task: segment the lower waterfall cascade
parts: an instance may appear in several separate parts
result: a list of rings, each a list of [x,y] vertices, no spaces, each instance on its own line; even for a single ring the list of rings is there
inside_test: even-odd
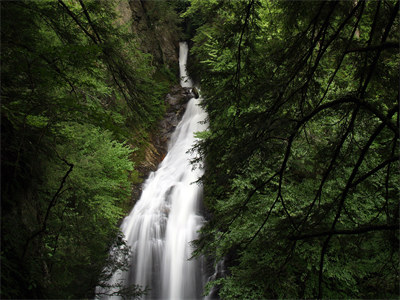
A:
[[[196,141],[195,132],[202,131],[207,128],[205,111],[199,106],[201,99],[191,98],[187,104],[186,111],[171,137],[168,147],[168,152],[156,171],[151,173],[144,184],[141,196],[130,213],[122,222],[121,229],[132,251],[131,262],[131,269],[125,272],[118,272],[113,275],[112,282],[123,281],[125,285],[134,284],[150,288],[144,299],[197,299],[202,298],[203,288],[206,280],[202,265],[202,259],[189,259],[192,255],[193,248],[189,243],[197,238],[197,232],[205,221],[200,212],[202,197],[202,186],[196,182],[203,173],[202,168],[193,168],[190,161],[196,157],[196,152],[190,151]],[[188,47],[185,42],[181,42],[179,60],[181,80],[181,86],[187,88],[194,86],[186,71],[186,64],[188,52]],[[114,295],[111,299],[120,299]]]

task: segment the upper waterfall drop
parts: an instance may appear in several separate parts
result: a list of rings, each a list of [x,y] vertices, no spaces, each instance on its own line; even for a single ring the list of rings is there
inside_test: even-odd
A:
[[[125,285],[134,284],[150,288],[150,293],[144,298],[159,299],[201,299],[205,277],[202,273],[202,259],[189,260],[193,251],[190,242],[197,238],[197,233],[204,221],[200,213],[200,209],[202,197],[202,187],[195,183],[204,172],[201,168],[194,169],[190,161],[195,158],[197,152],[189,151],[197,140],[193,133],[204,130],[208,127],[204,122],[206,114],[199,104],[201,100],[193,98],[188,101],[186,111],[171,137],[167,154],[156,171],[151,173],[143,186],[142,195],[130,213],[122,222],[121,229],[132,251],[130,271],[115,273],[111,282],[123,281]],[[193,83],[186,73],[186,62],[188,51],[187,43],[180,43],[180,57],[181,81],[182,87],[192,87]]]
[[[185,42],[180,42],[179,45],[179,59],[180,75],[180,79],[181,77],[180,83],[182,87],[193,87],[193,83],[190,77],[188,76],[187,71],[187,66],[186,68],[187,63],[188,53],[189,53],[188,48],[188,44]]]

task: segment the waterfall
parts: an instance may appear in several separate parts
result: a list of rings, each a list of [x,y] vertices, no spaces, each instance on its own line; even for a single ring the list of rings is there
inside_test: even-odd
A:
[[[182,87],[193,87],[193,83],[190,77],[188,76],[186,67],[188,54],[188,46],[186,42],[183,42],[179,43],[180,48],[179,49],[179,63],[181,80],[180,83]]]
[[[203,170],[198,168],[194,169],[189,161],[197,154],[188,151],[196,141],[193,133],[207,129],[207,125],[203,122],[206,118],[206,114],[199,105],[200,99],[193,98],[188,102],[186,110],[181,121],[176,128],[171,138],[168,148],[168,153],[155,172],[152,172],[144,183],[142,195],[130,213],[123,221],[121,229],[132,251],[131,264],[131,269],[126,272],[114,274],[113,283],[123,279],[125,284],[137,284],[151,289],[146,298],[181,299],[201,298],[203,287],[203,278],[200,260],[188,260],[193,250],[190,245],[191,241],[197,238],[197,232],[201,227],[204,220],[200,213],[200,207],[202,196],[202,187],[194,182],[203,174]],[[193,84],[186,71],[186,63],[188,51],[187,43],[180,43],[180,57],[181,87],[191,87]]]

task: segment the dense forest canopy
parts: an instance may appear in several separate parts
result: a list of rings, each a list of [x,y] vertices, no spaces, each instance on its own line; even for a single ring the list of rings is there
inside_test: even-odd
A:
[[[195,146],[201,156],[193,163],[204,162],[205,174],[200,180],[204,187],[204,203],[208,220],[194,244],[196,253],[223,263],[224,269],[208,286],[223,299],[319,298],[399,298],[399,87],[399,1],[387,0],[365,1],[175,0],[166,1],[23,0],[1,1],[1,298],[93,298],[96,285],[109,286],[108,280],[116,270],[126,268],[130,253],[117,224],[131,206],[132,183],[138,182],[137,161],[145,159],[143,150],[155,125],[167,109],[163,97],[178,78],[161,54],[157,56],[143,50],[158,46],[150,41],[153,34],[162,41],[171,37],[180,21],[183,34],[177,38],[190,40],[189,74],[200,81],[204,107],[208,114],[209,129],[196,135],[202,140]],[[142,16],[148,27],[133,28],[118,12],[123,1],[127,6],[147,7]],[[145,287],[131,286],[119,291],[132,297],[139,296]]]
[[[200,134],[204,139],[198,146],[206,160],[206,172],[202,180],[205,188],[205,204],[212,216],[202,231],[202,238],[196,242],[199,253],[217,255],[217,259],[223,259],[228,269],[227,275],[212,283],[220,288],[220,296],[225,299],[303,298],[396,298],[399,292],[399,205],[398,186],[399,180],[398,149],[399,127],[398,102],[399,34],[398,1],[203,1],[193,0],[185,15],[197,26],[193,49],[204,96],[203,104],[209,115],[210,129]]]

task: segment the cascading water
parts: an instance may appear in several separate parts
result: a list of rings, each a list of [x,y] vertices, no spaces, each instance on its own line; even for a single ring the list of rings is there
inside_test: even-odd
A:
[[[205,130],[207,125],[203,122],[207,116],[199,105],[200,99],[191,98],[182,119],[171,138],[167,155],[159,166],[157,171],[150,174],[144,185],[142,195],[129,215],[123,221],[121,228],[132,251],[132,267],[128,272],[114,274],[113,282],[124,280],[125,284],[136,284],[151,288],[147,298],[186,299],[201,298],[203,286],[203,276],[201,270],[201,260],[188,260],[193,250],[189,243],[197,237],[197,232],[204,221],[199,212],[202,194],[202,187],[195,183],[202,174],[202,169],[193,169],[190,161],[196,154],[187,151],[192,147],[196,140],[194,136],[195,132]],[[192,87],[193,83],[186,73],[186,66],[188,47],[186,43],[180,43],[180,57],[181,87]]]
[[[188,53],[188,47],[187,43],[183,42],[180,43],[179,56],[179,64],[180,70],[181,82],[180,83],[182,87],[193,87],[193,83],[190,77],[188,76],[186,68]]]

